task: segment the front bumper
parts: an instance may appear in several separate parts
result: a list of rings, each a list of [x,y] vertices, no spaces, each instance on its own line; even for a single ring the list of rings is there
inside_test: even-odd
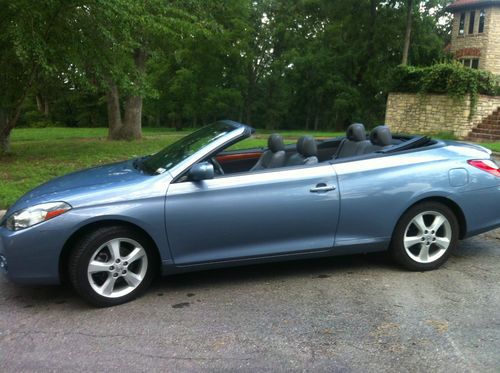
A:
[[[0,274],[8,275],[8,262],[7,260],[2,238],[0,237]],[[0,226],[0,230],[2,229]]]
[[[60,280],[58,264],[62,247],[60,239],[54,231],[48,230],[41,225],[17,232],[13,232],[3,227],[0,227],[0,274],[4,275],[10,280],[16,283],[33,284],[58,284]]]

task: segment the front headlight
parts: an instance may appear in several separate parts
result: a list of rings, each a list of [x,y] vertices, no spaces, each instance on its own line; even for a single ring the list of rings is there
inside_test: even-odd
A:
[[[50,203],[46,203],[37,205],[15,212],[6,219],[6,228],[13,231],[24,229],[45,221],[49,220],[66,212],[72,208],[70,205],[64,202],[54,202]]]

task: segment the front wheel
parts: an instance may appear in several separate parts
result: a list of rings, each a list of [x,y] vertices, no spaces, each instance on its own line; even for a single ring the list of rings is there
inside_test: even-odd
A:
[[[141,233],[129,228],[118,227],[104,227],[96,230],[85,236],[76,244],[69,261],[69,275],[73,286],[76,290],[85,300],[94,305],[100,307],[112,306],[124,303],[133,299],[141,294],[150,284],[154,275],[155,261],[153,251],[149,242]]]
[[[418,271],[432,270],[441,266],[448,258],[451,252],[457,247],[459,228],[457,219],[453,212],[445,205],[435,202],[425,202],[414,206],[407,211],[401,218],[397,224],[392,238],[391,251],[392,255],[396,261],[408,269]]]

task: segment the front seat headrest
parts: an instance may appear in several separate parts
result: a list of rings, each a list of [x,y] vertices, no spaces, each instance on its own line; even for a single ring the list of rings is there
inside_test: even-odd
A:
[[[348,140],[357,142],[360,141],[364,141],[367,139],[366,136],[366,131],[364,125],[361,123],[353,123],[348,127],[346,132],[347,138]]]
[[[392,145],[392,135],[389,128],[385,125],[381,125],[376,127],[371,131],[370,136],[370,141],[371,141],[373,145],[381,146],[385,147],[386,146]]]
[[[306,158],[309,157],[317,156],[317,146],[315,141],[313,137],[309,136],[304,136],[300,138],[299,139],[297,143],[297,151]]]
[[[284,143],[283,138],[281,135],[274,133],[276,134],[271,134],[269,138],[268,139],[268,148],[274,153],[284,150]]]

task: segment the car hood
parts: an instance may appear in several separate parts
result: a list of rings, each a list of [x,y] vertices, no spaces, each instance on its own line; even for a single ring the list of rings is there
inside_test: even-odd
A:
[[[7,214],[36,204],[54,201],[64,201],[70,203],[74,200],[76,195],[81,196],[83,193],[88,194],[103,190],[138,183],[152,176],[143,173],[135,168],[132,160],[122,162],[96,167],[76,172],[54,179],[33,189],[20,198],[9,210]]]

